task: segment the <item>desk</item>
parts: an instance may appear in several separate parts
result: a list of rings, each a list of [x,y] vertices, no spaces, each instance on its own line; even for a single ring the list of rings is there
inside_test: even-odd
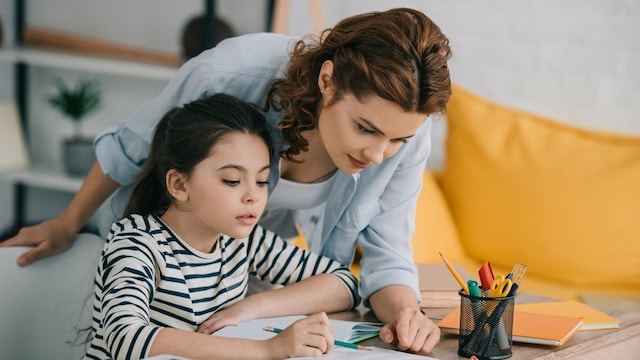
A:
[[[609,330],[581,331],[577,333],[563,345],[558,347],[519,343],[514,343],[512,349],[513,355],[510,359],[565,359],[574,358],[583,360],[588,359],[640,359],[640,313],[627,313],[619,311],[603,311],[619,319],[621,328]],[[466,359],[457,355],[458,343],[458,336],[442,334],[441,339],[430,356],[443,360],[456,359]],[[372,312],[361,310],[334,314],[330,314],[331,318],[356,321],[376,321],[375,317]],[[427,314],[435,323],[454,309],[452,309],[424,309]],[[548,299],[526,294],[520,294],[517,299],[517,303],[525,303],[549,301]],[[390,348],[377,338],[362,342],[360,344]]]

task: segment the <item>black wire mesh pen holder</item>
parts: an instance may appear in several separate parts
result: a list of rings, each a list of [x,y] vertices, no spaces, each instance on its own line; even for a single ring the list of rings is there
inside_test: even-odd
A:
[[[462,289],[459,293],[461,297],[460,329],[458,355],[466,357],[474,355],[481,360],[493,360],[510,358],[512,354],[513,314],[515,296],[493,298],[485,297],[479,297],[468,295]]]

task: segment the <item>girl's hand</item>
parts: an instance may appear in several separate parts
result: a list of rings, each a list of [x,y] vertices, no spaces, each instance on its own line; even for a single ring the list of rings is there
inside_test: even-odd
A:
[[[255,317],[249,306],[245,306],[246,299],[243,299],[224,309],[215,313],[198,327],[197,332],[211,334],[218,330],[227,326],[236,325],[241,322],[254,319]]]
[[[318,357],[329,352],[332,348],[334,340],[334,334],[327,315],[324,313],[317,313],[296,321],[277,335],[264,341],[268,343],[267,347],[271,353],[271,358],[310,357]]]
[[[397,313],[392,322],[388,323],[381,329],[379,337],[386,343],[393,344],[401,351],[409,350],[416,353],[425,355],[432,351],[432,350],[440,338],[440,329],[428,318],[423,313],[418,310],[407,308]]]

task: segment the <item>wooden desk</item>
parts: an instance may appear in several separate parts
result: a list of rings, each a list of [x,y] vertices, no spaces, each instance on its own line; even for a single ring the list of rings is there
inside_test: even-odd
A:
[[[578,332],[562,346],[547,346],[519,343],[513,344],[511,359],[565,359],[574,358],[582,360],[589,359],[640,359],[640,313],[627,313],[619,311],[604,311],[620,320],[621,329],[585,331]],[[456,359],[466,359],[457,355],[458,343],[458,337],[454,335],[442,334],[441,339],[430,356],[443,360]],[[376,321],[375,317],[372,312],[361,309],[355,311],[333,314],[329,317],[338,319],[358,321]],[[435,323],[454,309],[424,309],[427,314]],[[527,303],[550,300],[530,295],[522,294],[516,300],[520,303]],[[362,342],[363,345],[391,348],[377,338]]]

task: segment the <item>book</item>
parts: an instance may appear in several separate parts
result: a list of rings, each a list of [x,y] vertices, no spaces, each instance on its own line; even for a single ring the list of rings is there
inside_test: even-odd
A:
[[[0,129],[3,129],[0,132],[0,171],[11,170],[19,170],[25,168],[29,163],[28,151],[24,136],[19,114],[15,104],[8,102],[0,102]]]
[[[303,315],[295,315],[293,316],[285,316],[252,320],[240,323],[234,326],[228,326],[213,333],[213,335],[219,336],[258,340],[264,340],[277,335],[275,333],[262,330],[265,327],[285,328],[297,320],[303,318]],[[435,358],[374,346],[366,346],[371,351],[360,351],[340,346],[335,346],[328,354],[324,354],[321,359],[330,359],[341,360],[348,359],[352,360],[359,359],[382,360],[390,359],[399,360],[403,359],[420,360],[437,360]],[[334,336],[336,340],[348,341],[354,343],[377,335],[382,325],[381,323],[363,322],[358,322],[343,320],[329,319],[334,331]],[[167,356],[161,356],[153,360],[182,360]],[[298,360],[307,359],[313,359],[306,357],[299,357]]]
[[[461,288],[444,263],[417,263],[419,282],[419,287],[421,292],[422,300],[419,307],[426,308],[452,308],[460,305],[460,296],[458,292]],[[468,271],[458,264],[453,264],[453,266],[464,281],[471,279],[475,279]]]
[[[243,322],[234,326],[229,326],[215,332],[214,335],[229,337],[261,340],[268,339],[276,334],[262,330],[265,327],[271,327],[283,329],[299,319],[306,317],[303,315],[294,315],[290,316],[286,316],[258,319]],[[334,331],[334,339],[353,343],[357,343],[377,336],[383,324],[371,322],[358,322],[343,320],[329,319]]]
[[[581,330],[615,329],[620,327],[620,321],[616,318],[607,314],[588,305],[574,300],[568,301],[544,302],[539,303],[521,304],[515,305],[515,311],[524,311],[532,313],[549,314],[567,316],[580,318],[584,321],[580,329]]]
[[[582,324],[582,320],[575,317],[525,312],[514,310],[512,341],[517,342],[556,346],[563,345],[567,341],[578,331]],[[460,306],[436,323],[443,333],[459,335],[460,323]]]

